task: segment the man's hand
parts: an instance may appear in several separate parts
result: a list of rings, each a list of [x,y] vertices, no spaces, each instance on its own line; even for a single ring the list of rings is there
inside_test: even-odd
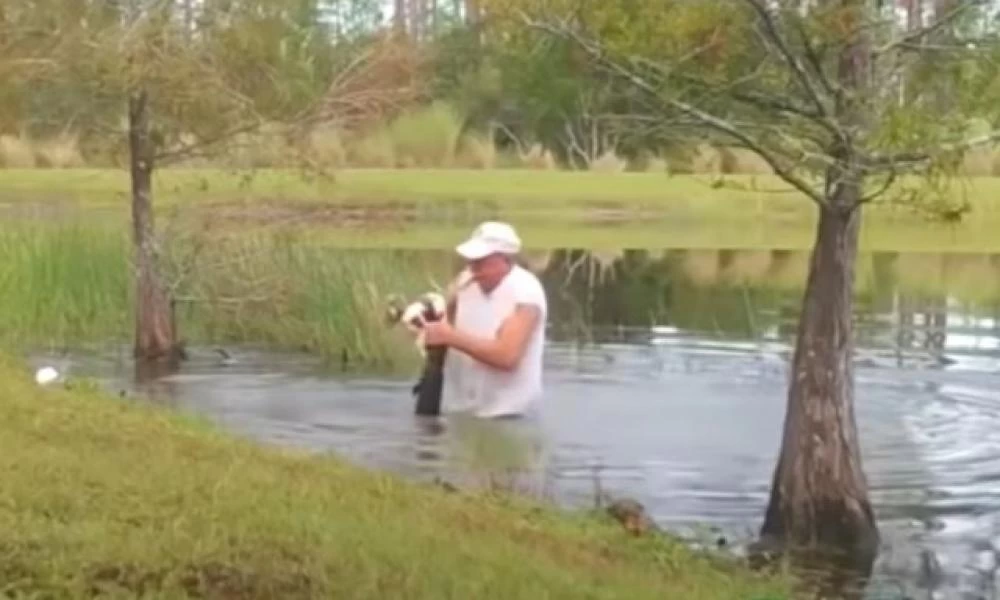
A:
[[[424,344],[427,346],[449,346],[454,338],[454,330],[450,323],[445,320],[431,322],[425,323],[423,328]]]

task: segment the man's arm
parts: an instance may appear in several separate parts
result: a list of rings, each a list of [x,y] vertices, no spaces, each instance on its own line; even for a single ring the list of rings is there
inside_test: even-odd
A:
[[[540,310],[538,306],[533,304],[518,304],[513,312],[501,325],[494,339],[473,336],[454,329],[450,345],[479,361],[501,370],[510,371],[517,367],[525,351],[527,344],[539,322]]]

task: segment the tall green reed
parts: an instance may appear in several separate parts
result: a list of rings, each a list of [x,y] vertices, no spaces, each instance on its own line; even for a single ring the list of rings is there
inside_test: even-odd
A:
[[[414,295],[447,278],[447,260],[433,255],[384,249],[348,250],[335,248],[288,233],[262,232],[185,232],[161,243],[163,271],[177,301],[176,317],[182,339],[191,344],[230,343],[262,345],[278,349],[306,351],[353,367],[391,368],[412,363],[417,356],[405,333],[387,326],[384,309],[389,294]],[[133,325],[131,251],[127,230],[109,225],[14,222],[0,228],[0,344],[19,347],[73,347],[98,343],[122,343],[131,339]]]
[[[118,340],[129,331],[131,295],[127,238],[80,224],[49,225],[41,223],[19,222],[0,227],[0,315],[0,341],[8,345],[63,345],[71,341],[86,343],[101,340]]]
[[[389,249],[345,250],[305,241],[289,235],[262,232],[235,235],[214,243],[197,259],[197,264],[177,298],[188,301],[184,319],[202,326],[200,338],[220,341],[257,342],[283,348],[309,351],[347,364],[393,367],[415,358],[414,348],[405,342],[405,334],[387,327],[384,310],[390,293],[408,296],[430,289],[433,281],[443,281],[447,262],[432,255]]]

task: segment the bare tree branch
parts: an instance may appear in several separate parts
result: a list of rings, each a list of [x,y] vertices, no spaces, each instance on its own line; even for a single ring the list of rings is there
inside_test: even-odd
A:
[[[210,138],[189,143],[166,150],[160,152],[155,155],[156,162],[165,161],[163,162],[185,158],[190,158],[196,155],[198,151],[212,146],[218,143],[224,142],[238,135],[255,131],[259,129],[261,125],[260,120],[255,120],[247,124],[237,126]]]
[[[493,119],[490,123],[491,128],[499,130],[511,140],[516,145],[518,153],[523,154],[527,151],[522,141],[512,130],[499,120]],[[491,141],[493,141],[493,137],[491,134]]]
[[[887,178],[879,188],[872,193],[862,196],[857,202],[856,206],[860,206],[869,203],[886,193],[896,181],[898,177],[898,171],[893,165],[889,171]]]
[[[589,163],[591,159],[580,144],[574,131],[573,125],[569,116],[564,114],[564,129],[567,140],[565,145],[568,159],[573,154],[577,155],[582,159],[585,164]]]
[[[713,83],[691,74],[670,72],[660,65],[641,58],[635,60],[650,69],[659,72],[664,77],[675,77],[690,84],[710,90],[713,95],[718,95],[720,91],[720,86],[725,85],[723,89],[726,95],[739,102],[760,108],[803,117],[812,121],[822,121],[822,116],[818,111],[794,104],[785,99],[755,91],[742,91],[735,88],[758,77],[766,64],[765,60],[749,74],[726,83]]]
[[[759,108],[771,110],[802,117],[819,123],[835,135],[839,135],[839,131],[829,122],[824,120],[824,116],[820,109],[812,110],[795,104],[783,98],[762,93],[758,91],[738,90],[737,88],[758,78],[769,61],[764,59],[747,75],[728,82],[713,83],[688,73],[681,73],[645,59],[636,58],[632,59],[666,78],[675,78],[703,88],[713,95],[719,95],[720,86],[725,85],[725,94],[739,102]],[[711,47],[711,44],[706,44],[691,51],[679,58],[676,64],[681,64],[696,57]]]
[[[983,0],[964,0],[957,3],[955,7],[932,23],[927,26],[915,29],[898,39],[890,42],[874,50],[872,56],[877,57],[896,49],[912,47],[917,42],[952,23],[970,10],[984,4]]]
[[[767,58],[751,73],[728,83],[713,83],[697,76],[684,73],[674,73],[651,61],[640,59],[632,59],[664,79],[672,77],[703,89],[704,95],[709,99],[723,96],[742,104],[778,115],[799,117],[809,123],[820,127],[837,138],[837,130],[828,124],[817,111],[801,106],[796,105],[784,99],[754,90],[742,91],[734,88],[745,83],[749,83],[760,76],[760,72],[766,66]],[[821,148],[829,145],[830,141],[811,134],[799,134]],[[735,126],[745,129],[755,129],[759,128],[757,123],[737,124],[730,121]],[[697,100],[688,104],[697,105]]]
[[[818,124],[828,131],[844,145],[849,145],[848,135],[832,116],[831,110],[827,103],[836,95],[835,87],[823,71],[821,62],[801,28],[803,40],[808,48],[807,57],[810,61],[811,69],[807,69],[792,50],[780,32],[769,9],[759,0],[743,0],[753,8],[760,18],[764,26],[762,37],[766,45],[773,48],[772,53],[786,64],[809,98],[816,110],[809,110],[782,99],[757,92],[740,91],[735,88],[751,79],[764,68],[766,62],[762,62],[750,76],[738,79],[727,85],[726,95],[734,100],[761,108],[775,110],[805,118]],[[817,79],[822,90],[818,89],[812,78]],[[707,86],[713,88],[713,93],[718,94],[718,86]],[[696,77],[685,75],[690,81]]]
[[[916,53],[947,52],[961,52],[966,53],[977,48],[982,45],[990,44],[994,44],[996,40],[992,40],[977,38],[969,38],[950,44],[907,43],[902,45],[906,49]]]
[[[817,50],[810,40],[807,32],[803,26],[801,21],[795,20],[795,26],[804,48],[804,54],[808,64],[824,89],[831,97],[836,97],[838,94],[836,85],[826,74],[823,68],[823,61]]]
[[[607,57],[600,47],[585,40],[576,32],[564,25],[557,27],[545,22],[538,22],[521,11],[520,16],[527,26],[573,41],[596,62],[609,68],[638,89],[670,107],[690,116],[702,124],[722,133],[732,138],[761,157],[774,171],[780,177],[821,206],[826,206],[826,199],[823,193],[794,172],[792,168],[784,165],[778,156],[741,131],[729,121],[702,110],[686,102],[663,96],[652,84],[634,71]]]
[[[945,153],[962,151],[1000,141],[1000,130],[995,130],[987,134],[956,142],[939,144],[935,152],[925,151],[907,152],[887,155],[877,154],[871,155],[865,163],[875,167],[883,167],[895,165],[914,165],[930,161],[934,155]]]
[[[761,0],[743,0],[754,9],[763,23],[766,36],[776,48],[779,55],[788,66],[816,107],[820,114],[845,142],[847,137],[830,118],[830,111],[823,96],[813,83],[812,79],[798,58],[789,47],[777,26],[769,10]]]
[[[361,53],[340,71],[322,98],[293,119],[305,126],[334,122],[342,126],[356,126],[378,120],[386,120],[407,103],[421,96],[423,82],[419,79],[422,57],[417,49],[391,37],[374,42],[365,52]]]

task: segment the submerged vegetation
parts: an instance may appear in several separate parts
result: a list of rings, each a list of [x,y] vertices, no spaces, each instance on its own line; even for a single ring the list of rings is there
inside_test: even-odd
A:
[[[366,598],[601,598],[776,599],[788,597],[786,581],[755,576],[740,566],[697,554],[670,538],[632,538],[617,525],[585,515],[563,514],[516,497],[468,492],[456,493],[349,466],[338,459],[284,452],[229,437],[188,416],[109,397],[79,384],[72,390],[36,388],[21,364],[0,356],[0,419],[5,425],[0,441],[0,514],[3,593],[12,597],[88,597],[104,593],[115,597]]]

